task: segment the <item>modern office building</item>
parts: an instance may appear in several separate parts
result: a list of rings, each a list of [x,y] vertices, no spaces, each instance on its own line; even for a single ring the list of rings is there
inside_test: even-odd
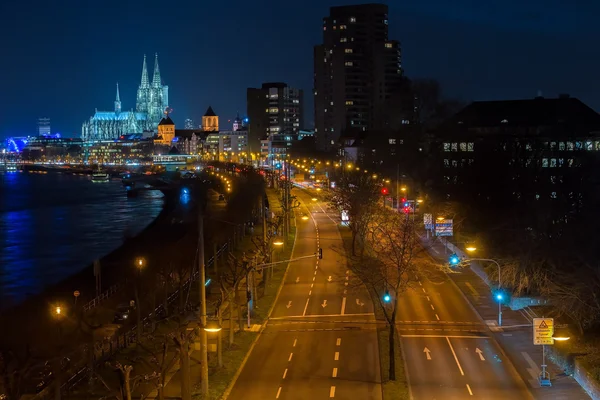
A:
[[[346,127],[364,130],[390,128],[386,115],[390,115],[390,101],[402,82],[401,51],[399,41],[388,39],[388,6],[383,4],[363,4],[365,5],[330,7],[330,15],[323,19],[323,43],[314,47],[315,134],[318,148],[322,150],[328,150],[335,146],[342,132]]]
[[[47,136],[51,134],[51,129],[50,118],[44,117],[40,117],[38,120],[38,136]]]
[[[431,146],[431,160],[436,160],[434,168],[430,169],[429,179],[441,198],[466,204],[476,202],[478,207],[490,206],[495,209],[532,207],[547,203],[575,206],[587,197],[581,194],[595,180],[590,173],[600,162],[600,115],[579,100],[564,94],[557,98],[538,98],[523,100],[485,101],[472,103],[440,126],[433,135],[435,139]]]
[[[260,152],[260,141],[273,135],[285,134],[286,135],[297,136],[299,132],[303,127],[303,90],[290,87],[285,83],[277,82],[273,83],[263,83],[261,88],[247,88],[247,110],[249,122],[249,146],[251,152]]]

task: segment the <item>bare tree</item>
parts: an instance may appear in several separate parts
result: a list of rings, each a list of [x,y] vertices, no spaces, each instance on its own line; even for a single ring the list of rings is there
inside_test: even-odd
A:
[[[377,207],[377,202],[381,199],[380,190],[381,186],[378,181],[368,174],[361,171],[349,170],[341,173],[337,179],[335,188],[333,188],[328,198],[329,202],[340,210],[347,213],[349,218],[349,226],[352,233],[352,256],[356,255],[357,238],[364,242],[371,217],[375,214]]]
[[[168,336],[156,337],[151,338],[144,344],[140,344],[139,348],[143,350],[142,355],[137,357],[134,361],[137,364],[143,364],[152,370],[152,374],[146,376],[146,380],[154,384],[157,391],[158,400],[164,400],[164,390],[166,383],[166,378],[167,372],[176,364],[180,354],[170,347],[170,343],[173,343],[172,338]]]
[[[389,328],[389,380],[396,380],[395,349],[396,329],[395,325],[398,305],[397,298],[417,279],[418,267],[415,257],[419,250],[414,220],[407,215],[394,212],[380,207],[378,212],[374,214],[367,228],[367,239],[364,248],[357,260],[351,264],[356,272],[380,306]]]
[[[231,253],[229,253],[227,261],[222,269],[219,281],[223,292],[227,295],[229,303],[229,323],[230,327],[229,336],[229,345],[232,346],[234,339],[234,334],[233,313],[234,305],[238,305],[238,318],[240,330],[243,330],[242,313],[242,305],[245,303],[239,294],[240,285],[247,277],[253,266],[249,261],[237,258]]]
[[[25,381],[30,371],[34,366],[34,361],[29,346],[25,346],[20,352],[14,349],[0,348],[0,389],[4,390],[8,400],[15,400],[20,399]]]
[[[101,398],[101,400],[115,398],[118,400],[132,400],[132,393],[135,389],[146,377],[142,375],[139,375],[132,378],[131,375],[133,369],[133,365],[128,365],[117,362],[113,364],[106,362],[106,366],[112,369],[118,376],[118,385],[116,388],[111,386],[111,385],[101,374],[97,373],[97,377],[107,390],[108,390],[109,394]]]

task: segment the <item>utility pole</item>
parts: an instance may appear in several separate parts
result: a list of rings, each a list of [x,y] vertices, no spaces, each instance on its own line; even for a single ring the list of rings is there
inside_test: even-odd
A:
[[[199,311],[201,347],[201,391],[203,396],[207,396],[208,392],[208,361],[207,338],[207,333],[205,329],[207,323],[206,306],[206,288],[205,284],[206,280],[205,274],[204,247],[203,213],[201,201],[199,202],[198,227],[198,240],[199,280],[200,306]]]

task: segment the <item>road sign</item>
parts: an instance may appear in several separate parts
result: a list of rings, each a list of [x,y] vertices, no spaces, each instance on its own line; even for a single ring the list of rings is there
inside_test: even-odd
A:
[[[534,345],[553,345],[554,343],[553,334],[554,336],[554,322],[553,318],[533,318],[533,341]]]
[[[447,219],[436,222],[435,226],[435,230],[436,236],[453,236],[453,220],[451,219]]]
[[[423,219],[424,217],[424,225],[432,225],[433,223],[433,221],[432,214],[424,214]]]

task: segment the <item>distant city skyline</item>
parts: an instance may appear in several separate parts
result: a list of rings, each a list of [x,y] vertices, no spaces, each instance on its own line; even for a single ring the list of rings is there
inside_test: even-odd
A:
[[[246,88],[259,86],[263,82],[282,81],[311,94],[313,87],[313,46],[322,41],[322,17],[329,14],[329,7],[365,3],[352,0],[339,2],[316,0],[272,4],[264,11],[264,1],[244,2],[236,0],[172,7],[166,13],[154,11],[164,9],[164,4],[155,0],[142,3],[134,0],[125,7],[113,0],[90,13],[86,4],[73,0],[66,0],[58,7],[50,3],[34,0],[30,3],[11,2],[3,5],[0,33],[13,39],[6,43],[5,53],[11,55],[10,62],[0,64],[0,76],[6,77],[0,100],[0,137],[35,134],[38,118],[44,115],[52,120],[52,133],[59,132],[65,136],[79,136],[81,124],[95,107],[111,109],[116,82],[120,84],[124,109],[129,109],[136,103],[134,97],[139,81],[139,60],[145,54],[159,53],[165,84],[169,85],[172,117],[179,127],[188,117],[198,122],[209,104],[224,121],[234,119],[237,111],[246,115]],[[545,97],[555,97],[560,93],[567,93],[600,110],[600,82],[593,78],[600,67],[600,54],[595,50],[600,34],[595,28],[594,16],[600,14],[600,3],[550,4],[536,0],[526,3],[507,0],[501,5],[483,4],[475,8],[466,0],[458,0],[451,5],[439,0],[429,0],[416,4],[382,1],[389,6],[390,37],[398,39],[402,45],[403,68],[408,78],[438,78],[445,95],[466,101],[477,100],[533,98],[540,89]],[[313,97],[306,95],[305,126],[314,126]],[[196,14],[200,13],[209,16],[198,31]],[[165,26],[165,17],[176,22],[167,29],[149,29]],[[222,29],[233,25],[240,29]]]

